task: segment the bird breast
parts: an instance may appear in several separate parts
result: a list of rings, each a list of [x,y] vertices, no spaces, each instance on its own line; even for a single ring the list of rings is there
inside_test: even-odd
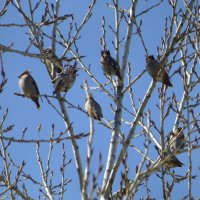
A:
[[[115,75],[115,71],[111,63],[109,58],[102,58],[102,59],[101,63],[103,67],[102,66],[104,73],[107,73],[105,74],[112,76],[110,75]]]
[[[38,96],[38,94],[35,87],[34,88],[32,77],[29,77],[31,76],[25,74],[25,75],[22,76],[19,80],[19,85],[23,94],[28,98],[31,98],[31,96]]]

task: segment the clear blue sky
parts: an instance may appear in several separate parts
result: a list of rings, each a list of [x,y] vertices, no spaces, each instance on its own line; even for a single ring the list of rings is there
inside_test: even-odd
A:
[[[40,60],[26,57],[12,53],[3,54],[5,70],[8,80],[4,92],[0,95],[1,117],[7,108],[9,108],[9,113],[6,125],[15,124],[14,130],[6,136],[20,138],[23,129],[28,126],[27,139],[38,139],[49,138],[52,124],[55,124],[55,130],[57,134],[65,130],[63,121],[47,102],[44,98],[41,104],[41,110],[38,111],[32,101],[14,95],[14,92],[20,92],[18,84],[18,75],[26,69],[30,69],[38,85],[41,94],[52,95],[53,88],[44,65]],[[86,66],[91,65],[91,70],[102,84],[106,81],[100,65],[100,55],[101,47],[99,41],[102,34],[101,25],[102,16],[105,16],[107,31],[107,45],[112,55],[115,56],[114,49],[112,43],[114,37],[108,25],[114,26],[114,10],[106,7],[106,0],[99,0],[96,4],[91,19],[83,29],[81,33],[81,37],[77,43],[80,54],[86,56],[83,60]],[[140,18],[143,20],[142,31],[146,45],[150,54],[157,54],[156,50],[160,43],[160,39],[164,32],[164,28],[165,18],[171,14],[166,0],[161,6],[154,9]],[[40,181],[40,175],[39,168],[36,161],[35,144],[13,144],[9,149],[10,154],[16,163],[19,164],[24,160],[26,161],[25,171],[33,176]],[[94,155],[92,159],[92,173],[95,173],[97,169],[98,154],[101,152],[103,156],[103,163],[105,163],[111,134],[107,129],[95,122],[94,151]],[[29,42],[27,34],[28,29],[12,28],[6,28],[0,27],[1,43],[5,45],[10,45],[13,41],[13,48],[18,49],[25,50]],[[138,36],[134,35],[132,40],[129,58],[131,65],[133,78],[145,69],[145,54]],[[72,163],[67,168],[66,176],[73,181],[67,187],[66,197],[72,197],[76,200],[80,199],[79,184],[70,141],[66,141],[65,144],[67,159],[72,159]],[[61,6],[60,15],[69,14],[73,13],[78,26],[83,18],[88,8],[90,1],[86,0],[82,1],[75,0],[71,1],[67,1],[61,0]],[[66,96],[67,100],[77,105],[84,106],[85,96],[84,90],[80,86],[86,78],[89,82],[89,86],[95,86],[88,76],[83,70],[79,70],[77,80],[72,88]],[[89,121],[86,115],[74,109],[69,108],[68,112],[76,134],[89,132]],[[139,98],[142,99],[151,81],[150,76],[146,73],[133,87],[135,101],[138,107],[139,102]],[[61,179],[59,168],[62,157],[62,144],[54,144],[51,167],[54,171],[55,183]],[[114,116],[110,109],[110,103],[114,104],[101,92],[96,90],[92,92],[96,100],[101,104],[104,116],[109,120],[112,120]],[[158,88],[162,85],[158,83],[145,110],[151,109],[152,117],[160,127],[159,112],[155,105],[159,102]],[[24,23],[21,17],[12,6],[9,6],[6,16],[0,19],[0,23]],[[141,158],[134,150],[129,150],[128,157],[129,173],[132,179],[135,174],[135,167]],[[150,179],[151,196],[161,200],[161,182],[154,174]],[[179,101],[183,91],[180,78],[176,75],[172,79],[174,87],[168,90],[168,97],[175,93]],[[179,199],[187,194],[187,180],[180,184],[174,187],[173,199]],[[87,138],[78,141],[83,163],[85,164]],[[187,154],[178,156],[185,165],[182,169],[178,168],[174,170],[179,174],[186,174],[187,166]],[[144,9],[150,7],[154,1],[139,1],[136,13],[140,13]],[[47,160],[49,144],[42,144],[40,150],[45,166]],[[172,129],[175,115],[172,114],[166,121],[165,130],[166,134]],[[198,176],[193,185],[193,192],[195,199],[198,195],[199,180]],[[34,190],[27,185],[29,195],[36,198],[38,197],[38,190]],[[142,185],[135,198],[146,197],[145,189]],[[123,111],[123,117],[130,122],[133,120],[132,116]],[[125,22],[123,23],[120,32],[121,39],[126,32]],[[131,109],[130,98],[126,95],[124,101],[127,107]],[[143,149],[141,140],[136,140],[131,143]],[[118,174],[113,191],[119,187],[120,173]],[[128,1],[121,1],[121,7],[128,9],[129,7]],[[57,45],[56,50],[57,55],[60,56],[64,49]],[[66,24],[61,27],[63,34],[68,32],[68,27]],[[124,44],[123,42],[120,47],[120,63],[121,63]],[[127,136],[129,128],[127,125],[123,125],[122,129]],[[157,154],[152,147],[151,157],[156,160]],[[194,170],[196,171],[199,164],[199,159],[194,161]],[[37,132],[37,126],[42,123],[42,129],[40,133]],[[51,41],[47,39],[45,45],[47,47],[51,46]],[[31,48],[31,52],[35,53],[39,53],[35,48]],[[60,109],[57,102],[53,101],[55,106]],[[178,66],[174,65],[172,71],[176,70]],[[52,29],[45,28],[49,34]],[[98,181],[102,182],[102,173]],[[194,151],[194,157],[199,155]],[[155,137],[159,138],[157,132]],[[23,6],[27,9],[27,4]],[[108,85],[108,89],[112,88]],[[2,162],[0,166],[2,169]]]

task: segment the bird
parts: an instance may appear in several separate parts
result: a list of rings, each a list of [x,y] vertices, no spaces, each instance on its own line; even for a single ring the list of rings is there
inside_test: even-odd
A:
[[[40,97],[41,98],[39,90],[37,85],[33,77],[31,76],[30,71],[27,70],[23,72],[23,73],[18,76],[19,80],[19,86],[21,90],[25,97],[29,98],[36,104],[38,111],[40,108],[40,106],[38,98]]]
[[[105,74],[109,76],[111,76],[116,75],[121,81],[122,79],[122,77],[120,71],[120,67],[118,63],[115,59],[111,57],[110,52],[109,50],[105,50],[101,51],[101,62],[100,60],[102,67],[102,68]]]
[[[182,167],[184,164],[175,156],[171,156],[171,158],[170,156],[168,160],[167,158],[167,160],[164,164],[165,166],[169,168]]]
[[[165,159],[165,162],[163,163],[165,167],[169,168],[182,167],[184,165],[176,156],[172,154],[171,150],[169,147],[169,146],[167,147],[166,148],[163,153],[163,159]],[[160,156],[161,156],[161,149],[160,149],[156,146],[154,146]],[[170,156],[171,153],[172,155]]]
[[[183,129],[185,128],[180,127],[178,128],[176,128],[174,132],[172,130],[168,135],[168,144],[172,152],[178,149],[183,149],[185,145],[185,136],[183,132]]]
[[[169,168],[182,167],[184,164],[174,155],[173,155],[171,150],[169,146],[168,145],[163,153],[164,159],[167,157],[166,162],[165,161],[164,165]]]
[[[63,70],[62,60],[58,58],[54,52],[53,52],[51,47],[48,48],[43,51],[43,54],[46,56],[45,59],[46,62],[49,70],[51,75],[52,73],[52,69],[51,64],[53,64],[55,68],[55,70],[57,73],[61,73]]]
[[[103,118],[102,110],[100,104],[99,106],[99,102],[98,104],[93,97],[93,95],[91,94],[89,94],[89,97],[86,97],[85,105],[85,109],[88,115],[94,119],[100,121],[101,121],[101,118]]]
[[[146,68],[151,77],[156,81],[161,82],[166,85],[170,87],[173,87],[172,82],[171,84],[170,79],[165,69],[160,63],[157,59],[156,61],[153,55],[151,55],[146,57]]]
[[[58,92],[67,92],[73,85],[76,79],[76,72],[78,71],[75,66],[72,66],[68,68],[65,72],[63,71],[64,72],[60,74],[52,81],[54,84],[54,90],[53,94],[54,94]]]

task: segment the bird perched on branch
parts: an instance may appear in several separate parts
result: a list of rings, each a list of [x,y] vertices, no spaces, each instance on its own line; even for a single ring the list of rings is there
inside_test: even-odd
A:
[[[172,153],[170,149],[170,147],[168,147],[164,150],[163,155],[163,159],[165,159],[164,165],[168,168],[182,167],[184,164],[180,161],[179,160],[176,156],[170,154],[172,154]],[[155,148],[160,156],[161,156],[161,151],[156,145]]]
[[[184,164],[181,162],[180,161],[176,156],[173,156],[169,157],[169,158],[164,164],[169,168],[182,167]]]
[[[85,105],[85,109],[88,115],[94,119],[98,120],[100,121],[103,116],[101,107],[94,99],[92,95],[93,94],[90,94],[88,99],[88,97],[86,97]]]
[[[169,145],[172,152],[177,149],[183,149],[185,145],[185,136],[183,132],[183,129],[185,128],[178,127],[180,128],[176,128],[174,132],[172,131],[169,133],[168,138],[168,145]]]
[[[52,74],[52,67],[51,65],[53,64],[55,68],[55,70],[57,73],[61,73],[63,70],[62,60],[58,58],[54,52],[53,52],[51,47],[48,48],[43,51],[43,53],[46,57],[45,60],[47,64],[47,66],[49,70],[50,74]]]
[[[54,84],[54,94],[58,92],[67,92],[73,85],[76,79],[76,72],[78,71],[75,66],[76,64],[75,65],[70,67],[64,72],[64,71],[60,74],[52,81]]]
[[[37,85],[33,77],[31,76],[29,71],[27,70],[22,73],[22,74],[18,76],[19,80],[19,84],[20,88],[23,93],[25,97],[30,98],[36,105],[38,110],[39,108],[40,110],[40,106],[38,98],[40,97],[40,93]]]
[[[121,73],[120,71],[120,67],[118,63],[115,59],[111,57],[110,52],[109,50],[105,50],[101,51],[101,62],[102,68],[104,72],[106,75],[111,76],[116,75],[121,81],[122,79]]]
[[[146,68],[151,77],[156,81],[161,82],[166,85],[172,87],[173,87],[172,82],[171,84],[170,79],[164,67],[162,66],[161,65],[159,61],[155,60],[154,56],[152,55],[146,57]]]

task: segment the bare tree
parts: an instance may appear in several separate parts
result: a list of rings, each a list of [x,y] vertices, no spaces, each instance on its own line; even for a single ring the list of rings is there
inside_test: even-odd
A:
[[[178,0],[143,2],[136,0],[125,1],[113,0],[104,4],[95,0],[91,0],[83,17],[69,13],[65,10],[66,2],[58,0],[54,2],[40,0],[36,1],[5,0],[1,2],[0,15],[3,20],[9,17],[10,22],[0,23],[0,28],[6,30],[13,29],[19,32],[20,36],[14,37],[12,41],[5,42],[3,37],[0,43],[0,58],[1,72],[0,95],[4,99],[1,110],[2,116],[0,127],[0,140],[1,144],[0,157],[2,165],[0,180],[0,197],[14,199],[33,199],[37,198],[56,199],[66,199],[70,193],[68,189],[72,181],[76,183],[76,190],[80,190],[81,198],[86,199],[150,199],[159,198],[150,190],[162,190],[162,199],[171,199],[176,191],[175,185],[181,188],[184,181],[188,181],[187,191],[180,198],[187,199],[195,199],[193,189],[199,170],[192,155],[194,150],[199,150],[199,124],[200,116],[199,107],[200,101],[199,92],[200,74],[199,65],[199,40],[200,36],[199,9],[198,0],[178,1]],[[10,92],[6,87],[9,81],[8,69],[4,56],[11,58],[14,53],[23,58],[31,58],[39,62],[42,68],[46,68],[45,76],[49,78],[51,84],[55,91],[40,93],[44,102],[41,107],[46,103],[53,114],[48,116],[44,116],[44,120],[52,121],[51,118],[55,113],[64,127],[61,132],[56,129],[56,123],[51,124],[50,137],[40,135],[39,139],[29,137],[26,120],[21,134],[15,134],[17,124],[9,122],[9,115],[15,114],[8,108],[4,96]],[[100,5],[113,12],[115,21],[111,22],[108,16],[102,12],[101,20],[94,22],[102,28],[101,38],[95,38],[103,52],[97,52],[102,70],[102,74],[98,75],[89,63],[91,58],[83,53],[87,46],[83,48],[80,41],[92,29],[90,23],[96,15],[96,10]],[[162,12],[163,6],[167,6],[169,11],[164,21],[161,39],[156,52],[148,47],[149,34],[145,23],[148,16],[158,9]],[[103,149],[108,149],[99,153],[95,152],[96,129],[102,132],[110,133],[108,146],[104,145],[104,139],[102,139]],[[37,157],[34,164],[31,158],[20,161],[16,159],[16,153],[13,149],[23,149],[26,144],[31,145],[31,153]],[[135,54],[134,38],[142,47],[143,61],[144,67],[136,67],[134,63]],[[72,102],[68,92],[73,89],[78,78],[82,84],[80,88],[76,86],[77,92],[84,91],[86,95],[77,100],[78,104]],[[24,101],[30,98],[26,93],[22,94],[16,91],[14,98]],[[90,120],[86,132],[80,125],[83,117]],[[67,169],[71,167],[76,168],[77,178],[69,174]],[[70,141],[73,157],[68,155],[66,141]],[[145,90],[144,83],[148,86],[147,70],[152,77],[152,81]],[[182,175],[178,175],[174,167],[183,167]],[[152,22],[148,28],[157,30],[156,23]],[[20,20],[10,18],[11,12],[15,13]],[[37,128],[38,135],[42,130],[43,124],[39,124]],[[153,180],[162,183],[157,186],[150,184]],[[92,93],[100,94],[104,98],[95,98]],[[39,168],[37,176],[30,168]],[[87,98],[85,110],[81,100]],[[108,105],[106,110],[102,107],[104,100]],[[23,45],[19,46],[15,45],[19,39]],[[80,7],[85,9],[85,3],[81,2]],[[72,116],[72,112],[76,112],[76,120]],[[58,55],[57,50],[62,50],[62,55]],[[43,148],[48,149],[44,157]],[[76,71],[81,75],[77,77]],[[33,187],[36,192],[32,193]],[[88,37],[88,47],[90,42]]]

